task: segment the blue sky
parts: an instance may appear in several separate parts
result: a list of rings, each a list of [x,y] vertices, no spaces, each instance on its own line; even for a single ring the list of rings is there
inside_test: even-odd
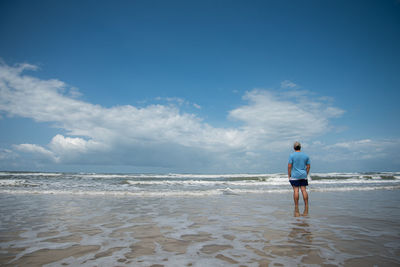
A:
[[[312,159],[312,172],[351,171],[400,171],[400,127],[398,122],[400,90],[400,2],[395,0],[373,1],[18,1],[2,0],[0,8],[0,170],[88,171],[109,172],[185,172],[208,173],[257,172],[284,172],[293,141],[299,140]]]

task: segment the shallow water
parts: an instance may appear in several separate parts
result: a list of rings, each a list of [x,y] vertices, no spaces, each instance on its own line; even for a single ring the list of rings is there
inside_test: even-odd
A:
[[[313,265],[338,266],[392,266],[400,264],[400,229],[399,190],[373,190],[369,191],[348,191],[310,192],[310,210],[307,216],[296,217],[293,206],[291,193],[242,194],[238,195],[221,194],[217,195],[152,197],[103,195],[44,194],[0,193],[0,265],[8,266],[58,266],[62,265],[103,266],[149,266],[156,264],[167,266],[283,266],[309,266]]]

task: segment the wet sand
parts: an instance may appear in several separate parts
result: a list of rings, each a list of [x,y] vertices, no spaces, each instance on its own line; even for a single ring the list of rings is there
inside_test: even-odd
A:
[[[147,198],[133,197],[107,197],[52,195],[22,195],[0,194],[1,225],[0,232],[0,266],[214,266],[296,266],[300,265],[335,266],[400,266],[400,233],[399,190],[378,190],[370,192],[311,192],[309,214],[302,217],[303,205],[299,211],[294,210],[291,194],[239,195],[235,196]]]

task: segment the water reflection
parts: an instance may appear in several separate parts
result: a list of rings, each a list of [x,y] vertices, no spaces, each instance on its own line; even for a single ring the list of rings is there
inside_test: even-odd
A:
[[[296,217],[295,221],[292,224],[292,228],[288,235],[288,243],[294,247],[293,253],[299,256],[302,255],[306,256],[311,254],[312,248],[313,237],[308,220],[308,206],[304,209],[303,213],[300,213],[298,207],[294,209],[294,217]]]

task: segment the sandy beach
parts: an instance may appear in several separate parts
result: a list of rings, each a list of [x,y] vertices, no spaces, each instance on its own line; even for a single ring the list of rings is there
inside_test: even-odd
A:
[[[308,216],[301,216],[304,206],[300,205],[300,214],[294,212],[291,193],[276,193],[190,197],[80,196],[45,194],[0,194],[1,227],[0,266],[195,266],[395,266],[400,264],[400,212],[398,205],[400,199],[399,190],[373,190],[369,191],[330,192],[310,192],[310,208]]]

